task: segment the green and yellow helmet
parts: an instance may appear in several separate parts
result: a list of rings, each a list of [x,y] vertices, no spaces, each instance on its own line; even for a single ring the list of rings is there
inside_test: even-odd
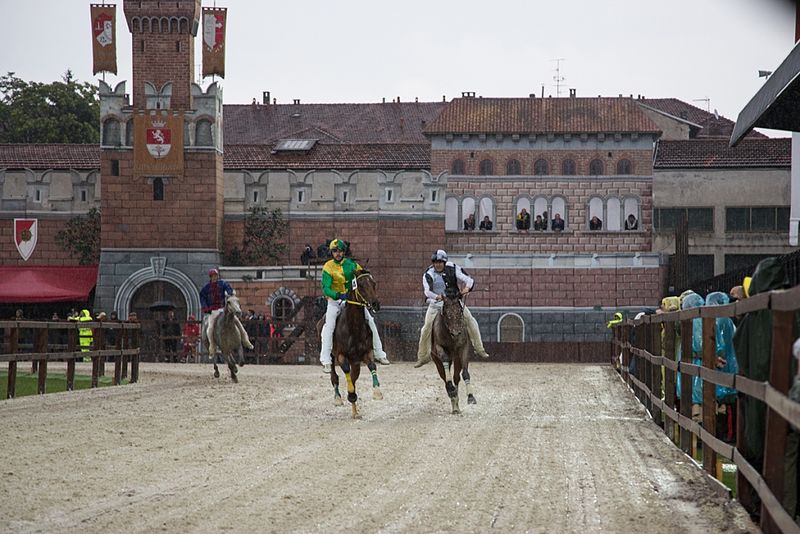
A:
[[[329,248],[331,251],[335,250],[339,250],[343,252],[346,252],[347,248],[347,246],[346,242],[340,239],[334,239],[329,243]]]

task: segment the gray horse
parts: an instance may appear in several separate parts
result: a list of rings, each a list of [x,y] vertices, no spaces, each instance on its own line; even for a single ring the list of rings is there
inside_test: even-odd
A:
[[[204,325],[202,336],[203,343],[207,348],[210,346],[208,333],[213,320],[213,329],[214,345],[221,353],[229,368],[232,382],[238,382],[237,373],[237,356],[241,354],[243,341],[249,344],[249,340],[244,339],[242,331],[237,324],[237,320],[242,314],[238,297],[233,294],[226,296],[225,305],[222,310],[209,316],[208,324]],[[209,354],[213,359],[214,375],[217,379],[220,375],[217,365],[216,354]]]

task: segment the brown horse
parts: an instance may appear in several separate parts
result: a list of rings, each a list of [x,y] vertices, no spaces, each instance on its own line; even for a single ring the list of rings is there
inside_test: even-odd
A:
[[[443,308],[434,320],[432,332],[432,345],[431,356],[444,383],[447,394],[451,401],[453,415],[460,413],[458,391],[459,381],[462,374],[467,388],[469,405],[476,403],[470,384],[470,378],[468,370],[469,360],[469,340],[459,293],[455,291],[448,291],[443,300]]]
[[[365,363],[370,370],[373,381],[373,398],[378,400],[383,399],[373,357],[373,343],[372,332],[364,314],[365,308],[375,314],[380,308],[377,292],[377,284],[369,271],[363,270],[356,276],[348,293],[346,304],[337,319],[333,339],[333,349],[334,363],[339,365],[344,373],[347,385],[348,400],[351,404],[353,418],[360,418],[357,402],[358,398],[355,385],[360,373],[361,364]],[[334,404],[339,405],[343,404],[339,390],[339,378],[334,364],[331,369],[331,383],[334,388]],[[325,320],[324,316],[317,324],[318,337]]]

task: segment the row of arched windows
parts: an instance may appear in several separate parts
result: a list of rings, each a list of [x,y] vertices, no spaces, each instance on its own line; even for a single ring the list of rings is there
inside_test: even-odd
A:
[[[550,163],[546,159],[540,158],[533,162],[530,175],[578,175],[578,167],[575,160],[567,158],[560,162],[560,167],[551,169]],[[599,158],[590,161],[586,173],[592,177],[607,174],[606,164]],[[479,175],[485,176],[502,174],[495,167],[494,161],[488,158],[480,161],[478,167]],[[522,165],[518,159],[508,159],[505,165],[505,175],[520,175],[524,172]],[[616,175],[629,175],[633,173],[633,165],[629,159],[621,159],[616,162]],[[451,163],[451,175],[466,175],[466,164],[464,159],[458,158]]]
[[[594,196],[589,199],[587,207],[587,217],[585,221],[570,220],[568,203],[564,197],[558,195],[550,197],[522,195],[516,198],[514,209],[515,218],[523,209],[529,214],[532,222],[539,216],[550,225],[551,220],[557,215],[564,220],[565,229],[571,226],[594,230],[620,231],[624,230],[639,230],[638,223],[640,219],[640,199],[634,196]],[[492,196],[472,197],[462,197],[448,196],[445,202],[445,231],[458,231],[464,229],[464,221],[472,214],[476,223],[475,230],[486,216],[493,224],[493,230],[502,230],[494,225],[496,217],[496,207]],[[635,228],[632,221],[636,222]]]
[[[102,130],[102,138],[101,145],[106,146],[133,146],[134,138],[134,122],[132,118],[124,123],[124,144],[123,141],[123,122],[114,118],[109,118],[103,121]],[[195,129],[195,133],[194,146],[214,146],[212,128],[212,122],[207,119],[198,119],[194,125]],[[190,145],[188,128],[191,128],[191,123],[186,122],[187,131],[184,132],[184,145]]]

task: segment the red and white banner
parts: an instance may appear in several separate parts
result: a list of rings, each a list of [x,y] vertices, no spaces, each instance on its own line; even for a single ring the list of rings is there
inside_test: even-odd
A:
[[[15,244],[17,249],[24,261],[27,261],[32,254],[36,246],[38,238],[38,219],[14,219],[14,228]]]
[[[225,66],[225,36],[227,8],[203,8],[202,70],[203,76],[218,75],[224,78]]]
[[[93,74],[104,71],[117,74],[116,51],[116,36],[115,32],[116,18],[116,5],[100,5],[92,4],[90,6],[92,33],[93,67]]]

